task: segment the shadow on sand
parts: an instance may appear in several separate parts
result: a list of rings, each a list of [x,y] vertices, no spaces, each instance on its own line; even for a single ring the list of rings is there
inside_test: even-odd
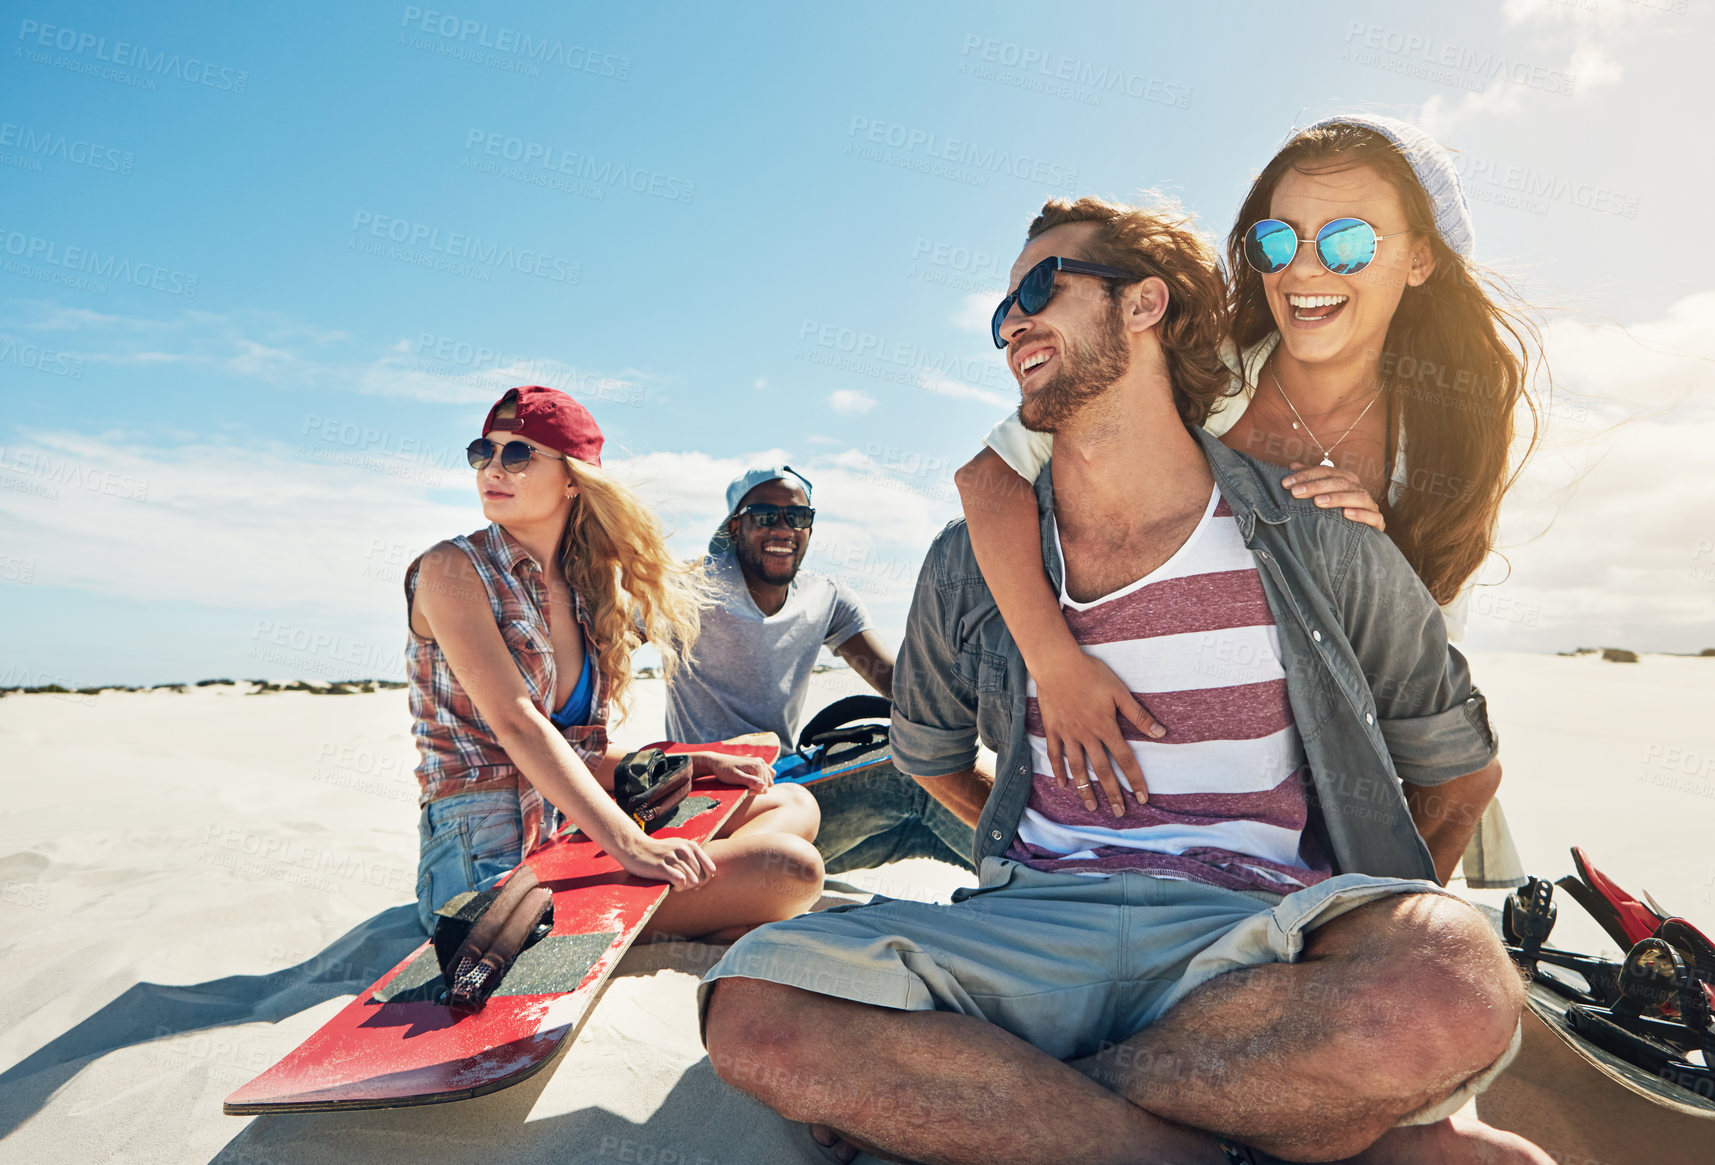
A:
[[[0,1075],[0,1139],[7,1136],[40,1110],[53,1093],[89,1062],[116,1050],[190,1032],[252,1022],[277,1022],[340,995],[361,992],[424,941],[414,904],[389,908],[353,928],[316,955],[292,967],[264,975],[236,975],[192,985],[135,984],[111,1002]]]
[[[822,1165],[828,1159],[812,1151],[807,1133],[718,1079],[706,1057],[684,1069],[666,1097],[643,1121],[634,1121],[600,1106],[533,1120],[530,1113],[564,1057],[564,1050],[542,1072],[511,1088],[471,1100],[405,1109],[257,1117],[213,1158],[211,1165],[276,1165],[287,1162],[363,1161],[368,1165],[406,1165],[493,1160],[522,1163],[645,1162],[649,1165]]]
[[[288,1162],[426,1163],[483,1160],[518,1162],[632,1162],[644,1165],[822,1165],[827,1159],[815,1150],[806,1132],[719,1079],[707,1058],[664,1030],[686,1021],[695,1025],[692,983],[728,949],[723,945],[663,941],[633,946],[606,985],[626,998],[603,996],[622,1029],[581,1033],[589,1039],[570,1039],[539,1072],[509,1088],[474,1099],[411,1108],[253,1117],[212,1160],[220,1165],[281,1165]],[[653,980],[663,970],[687,977],[668,984]]]

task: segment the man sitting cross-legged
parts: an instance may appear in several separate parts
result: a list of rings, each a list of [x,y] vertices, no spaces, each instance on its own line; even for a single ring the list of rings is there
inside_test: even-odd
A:
[[[1066,785],[1050,775],[1028,675],[979,572],[962,522],[937,537],[921,574],[894,680],[896,761],[975,827],[980,884],[946,905],[886,900],[770,924],[740,939],[700,986],[706,1047],[716,1072],[850,1156],[858,1148],[920,1162],[1223,1162],[1265,1153],[1296,1161],[1550,1161],[1523,1139],[1450,1114],[1490,1081],[1517,1048],[1523,986],[1484,918],[1439,887],[1424,836],[1462,848],[1446,819],[1472,821],[1493,790],[1483,773],[1496,748],[1464,659],[1447,644],[1436,604],[1387,537],[1281,490],[1277,472],[1202,435],[1197,426],[1228,377],[1218,358],[1222,293],[1213,252],[1171,215],[1088,200],[1049,203],[1032,225],[995,331],[1021,387],[1023,421],[1056,433],[1053,458],[1038,480],[1044,561],[1079,641],[1123,676],[1158,724],[1127,736],[1148,788],[1118,780],[1108,757]],[[979,738],[998,754],[994,774],[976,767]]]

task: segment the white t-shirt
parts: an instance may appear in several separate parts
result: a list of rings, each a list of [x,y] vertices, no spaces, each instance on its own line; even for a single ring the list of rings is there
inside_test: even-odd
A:
[[[1254,396],[1262,367],[1280,341],[1280,334],[1274,331],[1240,355],[1232,342],[1223,343],[1220,356],[1232,373],[1235,384],[1232,394],[1217,402],[1202,428],[1217,439],[1227,433],[1245,412]],[[1053,434],[1025,429],[1016,411],[991,429],[984,442],[1027,482],[1034,482],[1052,453]],[[1456,641],[1463,637],[1470,584],[1468,583],[1442,610],[1449,640]],[[1403,420],[1396,436],[1397,449],[1389,491],[1389,503],[1397,503],[1408,483]]]
[[[790,584],[785,602],[777,613],[765,617],[754,602],[733,549],[708,561],[708,576],[718,593],[714,604],[701,611],[701,629],[690,656],[667,684],[667,734],[672,741],[702,743],[758,731],[774,731],[789,748],[800,730],[810,674],[823,644],[832,649],[874,626],[858,597],[841,581],[802,568]]]

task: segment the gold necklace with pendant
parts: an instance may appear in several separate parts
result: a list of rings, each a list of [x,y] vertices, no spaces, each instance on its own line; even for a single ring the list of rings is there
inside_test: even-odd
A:
[[[1374,392],[1369,401],[1352,424],[1331,447],[1324,447],[1305,421],[1285,392],[1275,372],[1270,367],[1269,374],[1282,398],[1288,406],[1295,418],[1293,425],[1294,430],[1302,429],[1322,454],[1320,466],[1336,468],[1332,455],[1362,420],[1386,387],[1385,383]]]

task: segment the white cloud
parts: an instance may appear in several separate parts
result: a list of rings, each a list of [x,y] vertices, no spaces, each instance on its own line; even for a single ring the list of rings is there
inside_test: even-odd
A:
[[[172,448],[137,445],[128,435],[93,436],[57,431],[29,431],[13,446],[0,446],[0,545],[34,566],[34,583],[138,600],[256,611],[261,618],[296,610],[332,624],[352,620],[386,626],[400,615],[402,570],[416,555],[443,539],[484,525],[475,493],[460,503],[435,500],[434,491],[469,487],[470,472],[439,457],[389,455],[360,446],[329,445],[312,458],[279,442],[242,445],[200,436]],[[941,464],[918,460],[883,474],[866,455],[849,448],[804,458],[799,451],[765,448],[721,456],[692,451],[609,456],[607,469],[634,489],[661,517],[671,549],[687,559],[699,556],[725,510],[725,486],[752,465],[790,462],[811,478],[819,514],[806,566],[850,580],[887,627],[901,629],[919,563],[935,533],[957,509]]]
[[[867,473],[875,469],[874,460],[869,454],[855,448],[847,448],[830,456],[827,461],[832,464],[844,468]]]
[[[63,432],[29,432],[18,446],[0,451],[0,539],[39,563],[36,584],[73,587],[136,599],[181,601],[221,608],[273,609],[307,607],[333,612],[392,606],[398,602],[399,571],[407,561],[441,538],[482,525],[474,497],[467,508],[427,501],[426,491],[466,478],[423,461],[330,446],[322,460],[306,461],[278,443],[243,447],[204,438],[170,449]]]
[[[1470,635],[1477,646],[1555,648],[1601,644],[1651,650],[1695,651],[1715,644],[1715,476],[1707,471],[1715,441],[1715,293],[1700,293],[1675,303],[1662,319],[1621,327],[1563,321],[1544,335],[1558,388],[1540,447],[1503,505],[1499,544],[1512,570],[1492,559],[1482,578],[1505,583],[1476,593]]]
[[[993,314],[1000,296],[990,293],[978,292],[965,295],[952,321],[958,329],[983,335],[990,335]]]
[[[867,394],[853,390],[837,390],[827,395],[827,404],[835,411],[843,415],[865,415],[876,405],[876,400]]]
[[[403,339],[388,353],[361,367],[353,383],[358,391],[366,394],[403,397],[433,403],[490,404],[508,388],[523,384],[538,384],[568,392],[586,405],[600,401],[636,404],[648,393],[643,374],[629,368],[622,376],[578,368],[550,358],[513,356],[500,363],[479,354],[471,355],[467,346],[454,347],[452,358],[437,360],[433,351],[422,353],[413,350]],[[349,367],[327,370],[344,380],[350,377]],[[333,375],[321,375],[317,382],[334,385]]]
[[[919,387],[933,393],[958,399],[974,400],[998,409],[1009,410],[1017,407],[1018,400],[999,393],[967,384],[944,376],[926,373],[919,378]]]
[[[18,326],[27,331],[80,332],[81,345],[60,341],[65,350],[94,364],[129,366],[175,363],[296,387],[394,397],[440,404],[488,405],[508,387],[532,382],[558,388],[588,402],[638,403],[647,395],[649,376],[630,367],[616,375],[527,354],[505,354],[456,338],[433,336],[397,340],[378,356],[352,350],[350,335],[264,312],[213,313],[194,310],[165,320],[132,318],[30,301]],[[141,346],[140,334],[147,334],[149,347]]]
[[[226,367],[231,371],[240,375],[269,379],[278,379],[292,373],[301,380],[305,370],[302,363],[296,355],[281,348],[268,346],[249,339],[239,338],[236,342],[239,352],[226,360]]]
[[[142,366],[146,365],[190,362],[192,358],[182,353],[143,350],[124,354],[93,353],[83,357],[91,363],[121,366]]]
[[[1529,29],[1525,43],[1498,44],[1498,35],[1479,50],[1474,46],[1443,45],[1455,61],[1468,62],[1475,75],[1492,74],[1483,88],[1450,103],[1443,94],[1432,95],[1424,104],[1416,120],[1430,135],[1447,142],[1465,126],[1544,110],[1546,102],[1586,101],[1621,81],[1624,71],[1613,53],[1631,24],[1622,4],[1571,4],[1558,0],[1507,0],[1501,14],[1508,29]]]
[[[31,314],[27,320],[27,326],[34,330],[46,331],[99,329],[113,327],[133,330],[158,329],[173,326],[164,322],[96,312],[87,309],[66,307],[52,302],[36,300],[25,304]]]
[[[68,351],[97,364],[128,365],[170,362],[196,364],[261,378],[275,378],[289,370],[295,376],[316,370],[326,348],[350,341],[347,333],[321,328],[272,312],[243,310],[224,314],[193,310],[162,318],[131,317],[64,307],[47,301],[23,301],[15,325],[26,331],[82,333],[57,343]]]
[[[506,357],[503,363],[466,345],[454,345],[443,359],[433,350],[414,349],[409,341],[401,340],[387,353],[361,366],[353,380],[349,366],[326,370],[315,379],[324,385],[350,384],[363,394],[400,397],[434,403],[488,405],[510,387],[536,383],[565,391],[587,404],[599,401],[634,403],[647,395],[642,374],[630,369],[622,377],[575,367],[554,359],[518,356]]]
[[[520,382],[503,379],[494,369],[463,369],[455,365],[437,366],[418,359],[405,348],[406,342],[401,340],[399,347],[359,368],[350,382],[350,387],[361,394],[403,398],[430,403],[478,405],[492,403],[504,389]]]

